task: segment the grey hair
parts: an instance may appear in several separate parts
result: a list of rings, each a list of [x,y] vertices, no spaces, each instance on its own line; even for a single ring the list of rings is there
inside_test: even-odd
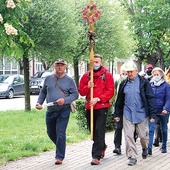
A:
[[[153,75],[155,71],[159,71],[161,75],[161,76],[166,82],[166,78],[165,73],[160,67],[155,67],[152,71],[152,75]]]

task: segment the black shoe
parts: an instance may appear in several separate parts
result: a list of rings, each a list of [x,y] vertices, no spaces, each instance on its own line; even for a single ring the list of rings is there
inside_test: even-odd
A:
[[[152,155],[152,149],[148,148],[148,154],[151,155]]]
[[[159,141],[157,140],[155,140],[153,144],[156,148],[157,147],[159,146]]]
[[[132,158],[130,158],[130,160],[128,164],[130,166],[132,166],[136,164],[137,160],[138,159]]]
[[[146,159],[148,154],[148,149],[146,147],[144,150],[143,148],[142,157],[144,159]]]
[[[162,153],[167,153],[167,151],[166,147],[162,147],[161,150]]]
[[[113,153],[116,153],[117,155],[121,155],[121,149],[119,148],[115,148],[113,151]]]

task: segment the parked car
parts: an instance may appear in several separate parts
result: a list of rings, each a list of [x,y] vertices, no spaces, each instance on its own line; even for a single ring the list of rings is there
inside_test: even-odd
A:
[[[30,83],[30,94],[39,94],[40,91],[44,83],[45,78],[49,75],[52,74],[53,74],[53,70],[44,70],[46,71],[37,72],[32,78],[31,76]]]
[[[5,80],[6,79],[10,76],[7,74],[2,74],[4,75],[0,75],[0,83],[3,83]]]
[[[22,75],[17,74],[13,75],[4,75],[4,76],[6,79],[4,81],[0,82],[0,97],[5,97],[10,99],[14,97],[16,95],[18,95],[25,94],[24,85],[24,76]],[[1,76],[2,78],[2,75]]]

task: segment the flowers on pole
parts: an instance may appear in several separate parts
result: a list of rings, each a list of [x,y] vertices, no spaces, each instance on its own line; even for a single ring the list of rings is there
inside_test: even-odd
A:
[[[85,6],[82,11],[82,16],[85,21],[89,23],[94,22],[98,19],[101,13],[101,12],[95,4],[90,4],[86,6]]]

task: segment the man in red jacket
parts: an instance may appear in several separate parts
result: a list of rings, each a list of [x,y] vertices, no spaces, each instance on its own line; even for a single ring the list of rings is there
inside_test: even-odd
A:
[[[78,89],[81,96],[86,96],[86,102],[85,106],[86,110],[86,116],[89,129],[90,129],[90,106],[93,106],[94,121],[93,123],[94,127],[93,132],[93,140],[94,142],[92,148],[92,158],[93,158],[91,162],[92,165],[96,165],[100,164],[100,159],[104,157],[107,146],[105,143],[105,137],[106,119],[107,113],[110,106],[109,100],[113,97],[114,93],[114,80],[112,75],[106,68],[102,66],[102,56],[98,54],[94,54],[94,73],[93,77],[94,79],[92,83],[90,80],[90,71],[86,72],[82,77],[79,84],[79,88]],[[93,98],[94,99],[90,100],[90,88],[93,87]]]

